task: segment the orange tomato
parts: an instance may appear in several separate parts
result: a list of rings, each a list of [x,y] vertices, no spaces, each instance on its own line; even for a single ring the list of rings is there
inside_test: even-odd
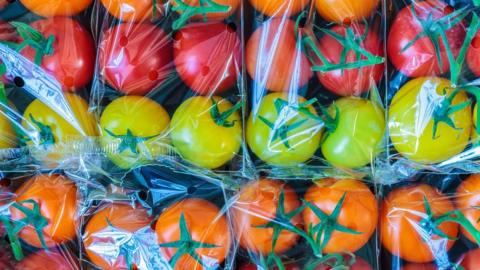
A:
[[[439,269],[433,264],[417,264],[413,263],[411,264],[407,264],[409,265],[402,266],[401,270],[435,270]]]
[[[47,246],[50,247],[64,243],[76,237],[77,213],[77,189],[74,183],[66,177],[61,175],[49,175],[43,174],[34,177],[27,181],[15,192],[16,196],[15,203],[20,204],[32,210],[34,205],[27,203],[21,203],[27,200],[32,200],[36,202],[40,208],[40,213],[49,223],[43,228],[42,233]],[[39,248],[43,247],[34,227],[30,224],[22,229],[18,235],[24,241],[30,245]],[[26,214],[13,206],[10,207],[12,221],[17,221],[23,219]]]
[[[441,215],[454,210],[453,202],[434,187],[424,184],[402,187],[389,193],[382,205],[380,221],[381,231],[381,240],[384,247],[391,253],[408,261],[421,263],[430,262],[441,252],[447,252],[453,245],[455,241],[444,238],[434,234],[428,236],[428,231],[423,230],[420,226],[421,220],[427,217],[424,201],[424,197],[428,202],[435,218]],[[438,229],[450,237],[456,238],[459,230],[457,223],[448,223],[439,224]],[[424,237],[428,237],[427,242]]]
[[[480,267],[480,249],[476,248],[478,249],[471,250],[464,254],[460,260],[460,266],[461,266],[466,270],[478,270]]]
[[[52,270],[50,269],[59,270],[75,270],[80,269],[78,260],[76,256],[67,252],[51,251],[48,252],[43,250],[32,254],[27,257],[15,266],[15,270]]]
[[[465,216],[477,230],[480,230],[480,223],[477,222],[480,218],[480,210],[473,207],[480,207],[480,174],[476,174],[470,176],[461,183],[458,187],[456,191],[455,201],[457,207]],[[476,242],[472,235],[468,232],[462,227],[461,228],[462,233],[472,242]]]
[[[330,239],[323,250],[324,253],[355,252],[367,243],[376,229],[378,218],[378,211],[377,202],[375,196],[365,184],[358,180],[346,179],[339,180],[331,178],[327,178],[318,181],[308,190],[304,197],[305,201],[310,202],[328,215],[331,215],[338,204],[341,198],[345,195],[341,210],[336,221],[338,224],[360,233],[360,234],[347,233],[334,230]],[[303,218],[306,229],[312,224],[313,227],[322,222],[313,211],[307,207],[303,212]]]
[[[156,7],[157,17],[153,19],[153,13],[152,0],[100,0],[103,5],[111,15],[119,19],[124,21],[135,22],[146,20],[150,20],[155,19],[163,15],[162,1],[157,1]]]
[[[235,235],[238,239],[241,246],[245,249],[252,252],[258,252],[264,255],[271,252],[278,253],[284,252],[295,245],[299,236],[293,232],[282,230],[279,236],[276,244],[272,251],[272,240],[274,228],[258,228],[256,226],[265,225],[274,219],[278,208],[280,195],[283,190],[284,196],[284,210],[286,214],[290,213],[300,207],[300,202],[294,190],[283,182],[273,180],[264,179],[252,182],[243,187],[237,200],[231,210]],[[296,215],[289,221],[294,225],[300,228],[302,223],[300,215]]]
[[[274,16],[287,16],[294,15],[298,13],[307,6],[310,0],[250,0],[250,2],[255,9],[263,14],[271,17]]]
[[[75,15],[86,9],[92,2],[94,0],[20,0],[23,5],[32,12],[44,17],[63,16],[68,16]]]
[[[370,16],[377,7],[381,1],[377,0],[361,0],[363,1],[355,0],[316,0],[315,4],[318,12],[325,20],[341,23],[349,24],[350,22],[357,21]]]
[[[99,211],[88,221],[83,234],[83,242],[86,253],[92,263],[105,270],[128,269],[124,255],[121,253],[113,263],[102,257],[102,254],[97,254],[92,247],[101,243],[105,245],[110,244],[113,246],[118,245],[113,237],[99,235],[108,228],[110,223],[112,227],[121,231],[135,232],[149,225],[152,220],[148,214],[146,209],[138,206],[134,208],[132,205],[119,203],[113,203],[105,206]]]
[[[226,219],[221,213],[219,208],[215,205],[203,199],[185,199],[167,208],[159,217],[156,223],[155,230],[160,245],[179,241],[181,237],[190,236],[192,241],[206,245],[213,245],[213,247],[193,248],[191,249],[204,261],[200,262],[187,254],[182,255],[175,263],[174,269],[181,270],[197,269],[196,270],[204,269],[203,265],[214,268],[224,261],[229,252],[231,243],[231,238],[228,223]],[[163,257],[169,260],[180,250],[176,248],[165,247],[161,249]],[[181,231],[182,221],[182,216],[187,229],[187,231]]]
[[[216,4],[229,7],[229,10],[226,12],[218,12],[206,13],[205,15],[207,19],[212,20],[220,20],[228,18],[231,15],[236,11],[239,6],[240,2],[240,0],[213,0]],[[183,0],[181,1],[188,5],[194,7],[198,7],[200,2],[199,0]],[[177,0],[172,0],[171,2],[172,6],[176,6],[178,5],[176,1]],[[199,16],[194,16],[194,18],[203,18],[203,15],[197,15]],[[183,12],[178,12],[181,13]]]

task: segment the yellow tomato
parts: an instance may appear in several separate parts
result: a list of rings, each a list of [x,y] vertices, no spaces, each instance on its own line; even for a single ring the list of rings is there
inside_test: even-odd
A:
[[[4,149],[11,148],[15,147],[17,144],[17,139],[15,131],[9,119],[6,115],[6,110],[4,110],[0,109],[0,149]]]

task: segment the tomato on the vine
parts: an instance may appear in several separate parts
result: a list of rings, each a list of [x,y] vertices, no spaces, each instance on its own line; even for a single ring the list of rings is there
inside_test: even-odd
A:
[[[463,151],[469,142],[472,125],[472,111],[470,101],[466,93],[459,89],[453,89],[449,80],[437,77],[421,77],[408,82],[394,95],[389,110],[389,119],[388,126],[390,130],[390,137],[396,150],[402,155],[418,163],[429,164],[441,162]]]
[[[78,224],[77,209],[77,189],[74,183],[66,177],[61,175],[50,175],[42,174],[34,177],[27,181],[19,188],[14,192],[17,196],[10,207],[11,215],[11,222],[17,222],[26,225],[18,234],[18,237],[30,245],[39,248],[46,247],[52,247],[66,242],[72,240],[76,237],[76,229]],[[19,221],[26,217],[28,218],[28,222]],[[42,243],[43,239],[45,242],[45,247]]]
[[[171,76],[172,60],[172,46],[171,41],[167,34],[160,28],[148,23],[121,23],[111,28],[104,34],[99,46],[99,66],[101,74],[107,83],[119,91],[127,94],[140,95],[146,94],[166,81]]]
[[[480,209],[477,208],[480,207],[480,174],[474,174],[465,179],[461,183],[457,188],[455,195],[456,206],[476,229],[480,231],[480,223],[478,223],[480,216]],[[470,241],[475,242],[474,237],[467,231],[462,227],[462,232]]]
[[[84,247],[87,255],[91,262],[102,269],[108,270],[121,269],[130,269],[135,266],[135,262],[126,260],[132,251],[127,248],[120,246],[122,240],[115,237],[115,232],[108,235],[104,233],[107,230],[115,230],[118,235],[123,232],[134,233],[143,228],[149,226],[152,220],[148,213],[147,209],[137,206],[121,203],[110,203],[101,207],[101,209],[92,216],[87,223],[82,238]],[[118,257],[114,260],[110,257],[103,257],[106,255],[102,252],[98,252],[98,245],[102,245],[106,248],[107,244],[114,248],[118,248]]]
[[[344,96],[359,95],[371,89],[371,87],[379,83],[384,74],[384,63],[379,64],[374,64],[358,68],[338,69],[326,72],[317,72],[317,76],[322,85],[328,90],[338,95]],[[376,32],[359,23],[355,23],[347,28],[343,26],[333,26],[329,31],[340,36],[345,37],[347,31],[351,31],[357,40],[358,38],[358,44],[362,49],[376,57],[383,57],[384,54],[382,42]],[[337,39],[327,33],[319,41],[319,45],[318,49],[328,62],[332,64],[349,63],[354,63],[358,61],[367,61],[367,57],[363,55],[359,57],[356,52],[350,50],[344,56],[345,47]]]
[[[0,149],[3,149],[12,148],[16,146],[18,140],[14,129],[11,121],[5,113],[5,110],[0,107]]]
[[[478,32],[477,32],[470,45],[467,52],[466,60],[467,64],[470,69],[476,76],[480,76],[480,31]]]
[[[465,253],[459,260],[459,265],[465,270],[475,270],[479,268],[480,266],[480,249],[476,248]]]
[[[41,250],[30,255],[25,258],[14,266],[16,270],[49,270],[53,269],[58,270],[75,270],[80,269],[79,263],[77,257],[73,254],[68,253],[70,252],[49,251]]]
[[[447,222],[439,224],[435,223],[438,217],[454,210],[454,206],[450,199],[435,188],[425,184],[416,185],[401,187],[390,192],[383,202],[380,217],[381,234],[380,236],[383,246],[392,254],[408,261],[421,263],[430,262],[442,254],[446,254],[453,245],[458,234],[459,228],[458,224],[451,222]]]
[[[378,217],[378,210],[376,198],[367,186],[360,181],[351,179],[339,179],[327,178],[321,180],[315,181],[313,186],[309,188],[304,197],[305,201],[319,209],[329,216],[332,222],[328,222],[316,214],[316,212],[309,207],[303,211],[303,216],[305,228],[314,227],[321,223],[328,224],[325,226],[334,226],[334,228],[324,228],[325,232],[329,229],[333,230],[328,241],[323,248],[323,253],[355,252],[367,243],[376,229]],[[342,226],[352,231],[350,232],[343,230],[335,229],[335,226]],[[333,212],[340,207],[338,213]]]
[[[162,255],[168,260],[172,268],[178,270],[201,269],[210,269],[218,267],[226,258],[230,250],[230,246],[232,242],[227,220],[220,210],[217,206],[203,199],[186,199],[172,205],[162,212],[156,223],[155,228]],[[189,254],[197,254],[193,257]]]
[[[172,118],[170,135],[173,145],[182,157],[196,165],[211,169],[217,168],[223,165],[232,159],[240,149],[242,141],[242,126],[240,114],[236,111],[241,108],[241,102],[234,106],[227,100],[217,96],[209,97],[197,96],[186,100],[176,110]]]
[[[207,18],[208,21],[215,20],[220,20],[225,19],[231,16],[237,10],[240,5],[241,0],[206,0],[208,1],[202,0],[179,0],[182,2],[188,6],[188,7],[184,9],[180,8],[176,11],[180,14],[184,14],[182,13],[188,12],[192,9],[197,8],[202,8],[201,3],[205,3],[209,2],[221,6],[225,8],[217,11],[212,11],[203,7],[203,10],[209,11],[204,13],[200,13],[199,15],[193,16],[194,19]],[[171,3],[172,7],[176,8],[178,5],[177,0],[172,0]]]
[[[291,15],[295,15],[304,9],[311,0],[249,0],[252,6],[258,11],[267,16],[273,17],[274,16],[283,17],[287,17]]]
[[[254,91],[261,93],[265,88],[272,91],[293,91],[307,84],[313,74],[310,68],[310,63],[306,56],[302,53],[300,43],[295,35],[295,22],[289,19],[281,18],[274,18],[266,21],[252,34],[246,46],[246,54],[245,59],[248,73],[255,81],[255,86]]]
[[[389,58],[393,65],[402,73],[410,77],[435,76],[448,72],[450,69],[450,64],[447,55],[447,48],[451,49],[452,54],[456,57],[459,52],[465,37],[465,27],[462,21],[455,23],[453,18],[444,20],[455,11],[452,7],[439,0],[429,0],[418,2],[416,1],[402,9],[397,15],[390,28],[387,44],[387,49]],[[444,31],[449,44],[445,44],[438,31]],[[437,55],[435,47],[438,48],[439,55]],[[415,5],[413,9],[411,5]]]
[[[54,40],[51,46],[51,54],[44,55],[40,64],[43,70],[52,75],[57,79],[65,91],[73,91],[85,86],[90,82],[93,76],[94,65],[96,56],[95,48],[93,38],[86,28],[77,21],[67,17],[56,17],[52,18],[38,20],[29,25],[36,30],[46,39],[53,37]],[[38,52],[33,48],[28,46],[20,52],[33,62]]]
[[[108,156],[111,161],[122,169],[128,169],[138,165],[145,164],[163,154],[167,153],[168,149],[169,139],[166,133],[168,129],[170,121],[170,117],[166,111],[161,105],[146,97],[140,96],[123,96],[111,102],[104,110],[100,119],[101,136],[100,141]]]
[[[360,257],[356,256],[355,258],[355,262],[352,265],[348,266],[348,269],[351,270],[373,270],[372,266],[366,261]],[[320,265],[313,269],[316,270],[331,270],[332,268],[331,266],[321,265]]]
[[[91,4],[93,0],[20,0],[23,5],[32,12],[44,17],[63,16],[70,16],[75,15],[81,12],[87,8]]]
[[[370,16],[380,3],[380,0],[365,0],[361,1],[355,0],[315,0],[316,8],[319,14],[326,20],[341,23],[347,24],[351,22],[360,20],[369,16]]]
[[[133,22],[144,21],[152,20],[160,18],[163,14],[163,10],[162,1],[158,0],[154,8],[151,0],[100,0],[103,5],[111,15],[123,21]]]
[[[292,166],[307,161],[313,156],[320,145],[321,136],[323,132],[323,123],[318,122],[305,113],[306,111],[313,116],[317,116],[317,113],[312,105],[301,96],[293,97],[289,97],[289,93],[272,93],[263,97],[260,103],[253,108],[248,120],[246,127],[246,140],[248,145],[255,155],[268,164],[280,166]],[[281,103],[281,107],[276,105]]]
[[[373,101],[352,97],[339,99],[333,103],[327,111],[333,119],[338,118],[338,122],[329,130],[327,129],[321,148],[323,155],[327,161],[338,167],[349,168],[356,168],[364,166],[372,162],[377,155],[382,151],[382,142],[385,130],[385,113],[382,107],[381,107]]]
[[[275,180],[264,179],[251,182],[244,186],[240,192],[238,198],[232,207],[231,211],[233,222],[234,233],[239,241],[241,247],[249,251],[266,255],[271,252],[278,253],[282,253],[293,247],[297,242],[300,237],[296,233],[284,230],[275,225],[272,221],[284,218],[299,208],[301,204],[295,191],[285,183]],[[299,214],[289,218],[288,222],[301,229],[302,225],[301,215]],[[281,230],[276,241],[276,245],[272,246],[276,230]],[[283,196],[283,205],[280,205],[281,201],[280,196]],[[261,227],[266,225],[272,225],[268,227]]]
[[[174,62],[178,73],[181,79],[194,91],[202,95],[209,95],[218,94],[234,86],[237,81],[237,74],[241,74],[241,43],[236,31],[236,26],[220,22],[195,23],[189,24],[175,33],[173,47],[174,45]]]

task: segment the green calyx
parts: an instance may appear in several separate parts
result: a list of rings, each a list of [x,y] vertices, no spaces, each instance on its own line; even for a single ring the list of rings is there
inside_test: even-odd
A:
[[[444,96],[446,96],[436,107],[433,112],[433,121],[434,121],[432,138],[436,140],[436,134],[438,129],[438,125],[443,122],[444,123],[456,130],[460,130],[460,128],[457,128],[451,117],[451,115],[466,108],[472,104],[471,99],[456,105],[452,105],[453,100],[460,91],[459,89],[455,89],[451,94],[447,96],[445,88],[443,91]]]
[[[211,116],[215,123],[219,126],[230,128],[234,126],[237,121],[236,120],[232,121],[229,121],[228,118],[241,108],[243,104],[242,102],[239,102],[229,109],[223,112],[220,112],[219,108],[218,103],[214,98],[211,98],[212,104],[210,111]]]
[[[232,7],[225,5],[221,5],[217,3],[212,0],[199,0],[199,6],[191,6],[187,4],[182,0],[175,0],[176,6],[172,6],[172,10],[180,13],[180,17],[173,22],[172,28],[175,30],[182,28],[190,18],[200,15],[202,15],[205,21],[207,21],[207,14],[212,13],[226,13],[230,11]]]
[[[39,144],[42,145],[47,146],[55,144],[55,138],[53,134],[53,132],[50,126],[46,125],[41,122],[36,120],[33,116],[32,114],[29,115],[31,123],[33,123],[36,127],[36,128],[39,132],[40,141]],[[31,140],[27,138],[26,138],[25,140]]]
[[[3,41],[0,42],[12,48],[18,52],[20,52],[28,46],[35,50],[36,53],[34,59],[35,64],[40,65],[44,56],[47,55],[51,55],[54,53],[53,44],[55,40],[54,35],[50,35],[47,39],[37,30],[25,23],[19,22],[9,22],[15,28],[22,39],[24,40],[19,44],[13,42]]]
[[[24,258],[20,241],[18,234],[26,227],[31,225],[36,232],[41,244],[44,249],[48,250],[48,246],[46,244],[43,233],[43,229],[48,225],[48,221],[41,213],[38,203],[31,199],[19,202],[14,202],[12,206],[23,213],[25,217],[19,220],[11,220],[6,216],[0,216],[0,221],[4,224],[10,243],[15,259],[19,261]],[[33,206],[32,210],[24,205],[29,205]]]
[[[182,256],[187,255],[191,256],[194,259],[203,267],[208,269],[208,266],[205,265],[202,258],[196,253],[196,249],[214,248],[218,248],[219,246],[212,244],[204,243],[193,240],[191,235],[188,229],[185,218],[183,212],[180,217],[179,223],[180,231],[180,240],[172,242],[159,244],[160,247],[167,248],[176,248],[177,250],[170,260],[170,264],[172,268],[175,268],[176,263]]]
[[[112,137],[117,138],[115,139],[120,139],[120,143],[118,148],[118,152],[121,153],[128,149],[130,149],[131,152],[135,154],[139,154],[138,145],[139,144],[159,136],[160,134],[145,137],[135,136],[131,130],[127,128],[127,131],[125,135],[118,135],[106,128],[104,130]]]

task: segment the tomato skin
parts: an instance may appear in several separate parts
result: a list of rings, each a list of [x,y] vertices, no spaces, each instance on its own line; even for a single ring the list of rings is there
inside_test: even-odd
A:
[[[162,29],[148,23],[122,23],[111,28],[105,33],[99,47],[99,66],[106,82],[119,91],[126,94],[137,95],[144,95],[163,83],[171,74],[172,62],[172,47],[171,40]]]
[[[241,43],[235,29],[226,24],[219,22],[212,23],[197,23],[189,24],[175,33],[174,42],[174,61],[178,74],[187,85],[194,91],[202,95],[218,94],[234,86],[237,81],[237,76],[241,71],[242,60],[241,55]]]
[[[280,194],[283,190],[285,199],[284,204],[285,213],[289,213],[300,207],[300,202],[294,190],[286,184],[280,181],[265,179],[251,182],[244,186],[241,191],[237,200],[231,209],[233,223],[234,233],[238,240],[241,247],[251,252],[261,253],[263,255],[273,252],[279,254],[284,252],[294,246],[299,238],[297,234],[287,231],[282,231],[273,250],[272,245],[273,228],[256,228],[255,226],[263,225],[271,221],[275,216],[279,201]],[[300,228],[302,227],[301,215],[297,215],[290,220],[292,224]]]
[[[129,269],[126,263],[124,255],[120,255],[113,263],[102,257],[102,254],[97,254],[94,249],[95,246],[101,244],[107,244],[116,245],[114,236],[112,232],[112,237],[101,235],[110,227],[108,222],[116,229],[120,231],[125,231],[133,233],[145,227],[149,226],[152,220],[148,213],[147,209],[138,206],[133,206],[128,204],[118,203],[110,203],[103,206],[101,210],[97,212],[91,217],[86,226],[82,237],[86,253],[90,261],[102,269],[108,270]]]
[[[302,103],[306,101],[303,97],[299,96],[297,100],[289,100],[288,93],[272,93],[265,96],[258,105],[258,110],[255,114],[255,107],[249,117],[246,128],[246,141],[251,150],[263,161],[269,164],[277,166],[293,166],[305,162],[313,156],[320,145],[320,142],[323,131],[323,124],[319,124],[312,120],[302,113],[299,113],[292,109],[285,108],[280,114],[276,110],[274,103],[276,99],[298,103]],[[272,141],[275,131],[271,129],[261,120],[260,116],[277,125],[286,124],[290,125],[299,121],[307,120],[302,126],[287,133],[290,149],[286,146],[281,138]],[[307,107],[312,114],[317,115],[315,108],[311,105]]]
[[[245,264],[237,268],[237,270],[252,270],[263,269],[256,265],[251,263],[247,264]],[[285,270],[301,270],[301,269],[297,264],[293,263],[289,263],[284,265]],[[274,270],[278,270],[278,267],[275,267],[271,269]]]
[[[242,140],[242,129],[240,113],[236,112],[226,119],[235,125],[231,127],[225,127],[217,124],[211,116],[211,111],[213,104],[211,99],[216,100],[220,112],[224,112],[228,110],[233,106],[229,101],[217,96],[209,97],[196,96],[184,101],[177,109],[172,118],[170,135],[172,139],[172,143],[183,158],[201,167],[212,169],[220,167],[232,159],[238,152],[241,146]]]
[[[469,251],[462,256],[460,260],[460,266],[461,266],[466,270],[475,270],[479,268],[480,266],[480,249],[477,248]]]
[[[480,31],[478,32],[477,32],[470,45],[467,51],[466,60],[467,64],[470,69],[476,76],[480,76]]]
[[[338,95],[344,96],[359,95],[369,90],[373,84],[378,84],[383,76],[384,70],[384,64],[378,64],[376,65],[353,69],[336,70],[324,73],[317,72],[317,76],[323,86],[328,90]],[[319,49],[322,55],[331,63],[339,64],[341,59],[342,52],[345,48],[335,39],[328,35],[324,35],[319,42]],[[375,31],[369,30],[365,40],[361,43],[361,47],[373,55],[384,57],[382,43]],[[357,37],[364,35],[367,29],[361,24],[352,24],[351,28]],[[344,37],[346,31],[345,27],[336,25],[329,30]],[[345,58],[345,63],[352,63],[358,61],[354,51],[350,51]],[[361,58],[365,60],[366,56]]]
[[[339,180],[331,178],[327,178],[318,181],[311,187],[307,191],[303,200],[310,202],[319,208],[327,214],[331,214],[342,197],[345,193],[345,200],[342,207],[341,212],[337,220],[339,224],[362,233],[357,235],[338,231],[333,232],[329,241],[323,250],[324,253],[355,252],[367,243],[376,229],[378,217],[378,210],[376,198],[367,186],[360,181],[351,179],[345,179]],[[321,221],[310,208],[306,208],[303,212],[303,218],[306,229],[312,224],[317,225]]]
[[[153,19],[153,13],[152,0],[101,0],[102,5],[104,6],[111,15],[123,21],[132,22],[136,22],[145,21]],[[157,13],[156,12],[157,16],[162,16],[163,14],[162,1],[157,1],[156,9]],[[156,19],[159,17],[154,17]]]
[[[293,91],[307,84],[313,74],[310,68],[310,64],[306,56],[302,53],[294,32],[295,24],[292,20],[279,18],[274,18],[266,21],[251,35],[246,46],[246,63],[248,73],[256,82],[254,91],[262,92],[264,88],[273,91]]]
[[[215,205],[203,199],[186,199],[167,208],[159,217],[156,223],[155,230],[157,234],[158,243],[168,243],[180,240],[180,228],[179,223],[181,215],[183,214],[190,234],[193,240],[208,244],[219,246],[215,248],[196,249],[197,254],[201,257],[210,258],[203,264],[210,265],[219,265],[224,261],[230,250],[230,246],[232,242],[227,221],[225,217],[220,213],[220,209]],[[205,269],[196,260],[189,255],[183,255],[177,262],[174,269],[178,270],[201,269]],[[177,248],[161,248],[162,255],[169,261],[177,251]]]
[[[355,263],[347,268],[350,270],[373,270],[369,263],[360,257],[356,255],[355,259]],[[324,265],[319,265],[321,266],[317,266],[314,270],[331,270],[332,268],[332,267]]]
[[[0,149],[14,148],[17,144],[18,140],[14,129],[12,125],[10,120],[4,115],[5,111],[4,110],[0,108]]]
[[[48,73],[54,76],[60,83],[64,91],[74,91],[87,85],[92,80],[96,54],[93,39],[90,33],[76,20],[66,17],[56,17],[54,18],[42,19],[31,23],[31,27],[37,30],[46,38],[53,35],[55,38],[53,45],[53,54],[44,56],[40,66]],[[35,50],[28,45],[22,52],[25,57],[33,61],[36,54]]]
[[[81,12],[87,8],[91,4],[93,0],[38,0],[20,0],[23,5],[32,12],[44,17],[63,16],[70,16],[75,15]]]
[[[33,200],[39,204],[41,215],[48,220],[48,224],[43,230],[43,235],[47,246],[52,247],[73,240],[76,236],[76,228],[78,223],[77,210],[77,189],[74,183],[66,177],[61,175],[50,175],[43,174],[34,177],[24,183],[15,193],[17,196],[14,202],[19,203],[26,200]],[[31,224],[22,229],[18,237],[30,245],[38,248],[42,247],[41,243],[35,230]],[[12,220],[20,220],[25,217],[24,213],[12,206],[10,208]],[[25,206],[31,209],[32,204],[25,204]]]
[[[329,109],[329,114],[335,117],[336,112],[335,105],[339,110],[339,120],[338,125],[335,131],[329,134],[323,142],[321,147],[323,155],[326,160],[338,167],[347,168],[359,168],[371,163],[382,150],[382,142],[385,131],[385,112],[379,105],[369,100],[353,97],[338,99]]]
[[[341,23],[346,23],[356,21],[369,17],[377,7],[381,1],[377,0],[368,0],[364,1],[350,0],[316,0],[315,2],[318,13],[326,20]]]
[[[397,70],[410,77],[436,76],[448,72],[450,67],[445,47],[440,38],[439,39],[443,68],[441,69],[437,58],[433,44],[428,37],[423,37],[419,39],[410,47],[402,52],[405,46],[415,38],[415,36],[423,31],[422,27],[412,13],[410,5],[401,10],[397,15],[391,26],[387,44],[387,49],[390,60]],[[418,17],[424,20],[431,14],[434,20],[438,20],[446,16],[453,11],[453,8],[439,0],[427,0],[429,1],[415,2],[415,10]],[[462,22],[445,31],[451,48],[456,59],[465,37],[465,27]]]
[[[468,144],[472,127],[472,110],[470,105],[465,108],[450,115],[458,131],[443,122],[439,123],[435,139],[433,136],[434,121],[433,112],[434,107],[444,100],[449,95],[453,92],[450,81],[437,77],[430,77],[428,78],[420,78],[414,79],[405,84],[396,94],[392,100],[389,110],[389,120],[388,124],[390,131],[390,137],[397,152],[413,161],[423,164],[431,164],[443,161],[463,151]],[[452,105],[456,105],[468,101],[468,96],[462,91],[457,94],[453,100]],[[450,147],[437,147],[440,145],[447,145]],[[446,95],[442,94],[445,88]]]
[[[167,146],[170,141],[166,133],[168,129],[170,121],[170,117],[166,111],[161,105],[146,97],[140,96],[123,96],[110,103],[104,110],[100,119],[101,135],[100,141],[110,160],[119,167],[123,169],[128,169],[138,165],[145,164],[159,156],[167,152]],[[130,148],[126,149],[120,149],[122,140],[111,135],[107,130],[118,136],[126,135],[129,129],[133,135],[139,138],[155,136],[145,141],[139,142],[136,146],[138,153],[134,153]]]
[[[438,267],[433,264],[421,264],[411,263],[404,266],[402,266],[401,270],[435,270],[439,269]]]
[[[476,222],[480,219],[480,210],[473,208],[480,205],[480,174],[474,174],[465,179],[457,188],[455,196],[455,200],[456,206],[477,230],[480,230],[480,223]],[[476,241],[472,235],[462,227],[461,228],[462,233],[471,241],[475,243]]]
[[[425,242],[422,238],[420,229],[416,228],[414,224],[418,225],[421,220],[426,217],[424,203],[424,198],[426,198],[430,206],[434,216],[438,216],[454,210],[453,204],[449,198],[433,187],[425,184],[416,185],[401,187],[389,193],[387,197],[383,202],[380,217],[381,234],[380,236],[382,244],[390,253],[410,262],[423,263],[430,262],[434,259],[438,252],[447,252],[453,245],[456,240],[448,240],[435,236],[431,237],[431,244]],[[446,222],[437,227],[447,235],[454,238],[457,237],[459,229],[457,223]]]
[[[52,269],[61,270],[73,270],[80,269],[78,259],[72,254],[60,253],[56,251],[52,251],[48,252],[44,250],[42,250],[28,256],[18,263],[15,267],[16,270],[48,270]]]
[[[291,15],[295,15],[305,8],[310,1],[311,0],[249,0],[251,5],[259,12],[270,17],[286,17]]]
[[[239,6],[241,1],[239,0],[215,0],[214,2],[220,5],[226,6],[230,7],[229,11],[224,13],[223,12],[207,13],[205,15],[208,21],[217,20],[221,20],[225,19],[229,17],[234,13],[235,13]],[[199,0],[183,0],[181,1],[188,5],[198,7],[199,5]],[[195,19],[202,19],[204,15],[199,15],[192,17]],[[172,0],[171,3],[172,6],[177,6],[177,0]],[[178,13],[182,13],[181,11],[177,11]]]

